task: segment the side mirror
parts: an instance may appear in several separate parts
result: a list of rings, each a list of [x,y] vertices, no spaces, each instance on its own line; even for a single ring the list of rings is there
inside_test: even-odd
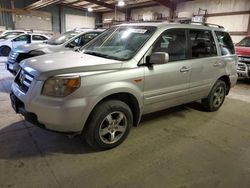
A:
[[[65,46],[68,48],[74,48],[75,46],[73,43],[69,43]]]
[[[164,52],[156,52],[152,53],[149,57],[148,62],[150,64],[164,64],[168,62],[169,60],[169,54]]]
[[[80,47],[75,46],[73,49],[75,50],[73,51],[79,51]]]

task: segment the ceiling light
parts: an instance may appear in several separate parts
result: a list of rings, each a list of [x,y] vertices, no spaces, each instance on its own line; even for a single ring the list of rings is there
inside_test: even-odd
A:
[[[93,12],[93,8],[89,7],[88,10],[88,12]]]
[[[121,6],[125,6],[125,2],[123,1],[118,1],[118,6],[123,7]]]

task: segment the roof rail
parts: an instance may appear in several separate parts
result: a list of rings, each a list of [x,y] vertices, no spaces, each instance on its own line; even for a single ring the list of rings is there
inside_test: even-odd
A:
[[[220,25],[209,23],[195,22],[190,22],[190,24],[198,24],[210,27],[210,26],[214,27],[214,26],[219,28],[223,28],[224,30],[224,27]]]

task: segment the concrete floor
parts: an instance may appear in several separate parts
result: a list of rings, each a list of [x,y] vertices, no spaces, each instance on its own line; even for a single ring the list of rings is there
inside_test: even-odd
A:
[[[48,132],[27,123],[11,109],[8,94],[13,77],[4,70],[4,65],[0,63],[0,187],[16,187],[20,188],[37,187],[59,187],[110,188],[118,187],[145,188],[149,187],[166,188],[211,188],[215,187],[226,188],[250,188],[250,98],[250,82],[242,81],[234,88],[222,107],[218,112],[211,113],[203,112],[199,104],[195,103],[170,109],[153,114],[144,117],[139,127],[133,128],[128,138],[123,144],[116,148],[108,151],[98,152],[91,150],[80,137],[70,138],[59,134]]]

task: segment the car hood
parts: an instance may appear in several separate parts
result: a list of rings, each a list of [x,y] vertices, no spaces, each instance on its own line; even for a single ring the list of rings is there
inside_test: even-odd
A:
[[[65,52],[61,52],[39,56],[23,60],[21,63],[21,67],[27,72],[34,76],[38,80],[45,80],[49,77],[61,74],[79,73],[95,71],[108,71],[122,68],[121,67],[122,63],[121,61],[108,59],[91,55],[84,54],[79,52],[67,51],[63,51]]]
[[[51,45],[44,43],[31,43],[33,44],[29,44],[21,45],[14,49],[15,52],[22,53],[27,53],[33,50],[40,50],[46,52],[48,48],[51,48]]]
[[[250,56],[250,47],[241,47],[237,46],[235,47],[236,53],[237,55],[242,56]]]

